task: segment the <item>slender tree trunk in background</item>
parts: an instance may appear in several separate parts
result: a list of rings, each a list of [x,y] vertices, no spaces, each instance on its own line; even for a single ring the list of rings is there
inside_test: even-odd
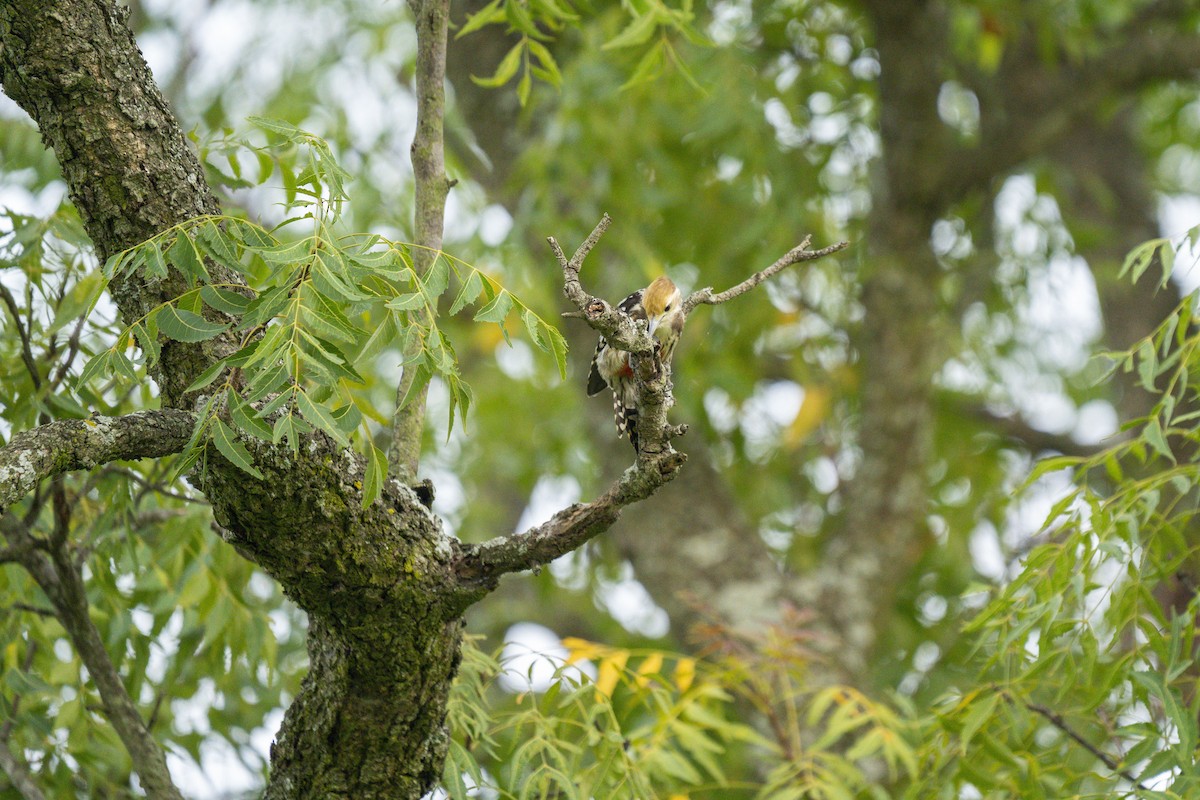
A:
[[[838,529],[831,536],[821,565],[805,577],[804,597],[814,604],[836,638],[835,655],[848,673],[861,675],[894,604],[895,591],[931,541],[926,525],[933,417],[932,378],[946,356],[943,316],[938,288],[942,273],[928,242],[931,226],[948,202],[939,183],[941,162],[952,145],[937,114],[938,76],[947,43],[940,5],[880,2],[868,4],[881,67],[878,97],[882,155],[876,180],[863,269],[864,322],[856,340],[863,382],[858,432],[861,461],[845,492],[845,511]]]
[[[413,254],[414,265],[420,274],[426,274],[442,245],[446,197],[451,185],[445,173],[443,126],[445,111],[445,82],[449,4],[448,0],[410,0],[417,30],[418,48],[416,69],[417,125],[411,152],[415,181],[414,231],[418,247]],[[428,384],[419,388],[413,397],[408,397],[415,380],[416,371],[405,368],[397,393],[398,406],[407,399],[407,403],[395,412],[389,456],[390,472],[403,482],[411,484],[415,481],[421,448]]]

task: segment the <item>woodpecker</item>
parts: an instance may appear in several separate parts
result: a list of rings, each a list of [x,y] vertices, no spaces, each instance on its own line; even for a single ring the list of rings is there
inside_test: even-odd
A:
[[[597,345],[591,364],[587,389],[589,397],[598,393],[607,386],[613,390],[615,423],[619,436],[628,436],[634,449],[638,451],[637,422],[638,413],[636,383],[629,354],[612,346],[602,337]],[[657,352],[660,363],[668,365],[684,324],[681,293],[672,281],[665,277],[658,277],[649,286],[627,296],[617,307],[634,319],[647,321],[647,332],[657,340]]]

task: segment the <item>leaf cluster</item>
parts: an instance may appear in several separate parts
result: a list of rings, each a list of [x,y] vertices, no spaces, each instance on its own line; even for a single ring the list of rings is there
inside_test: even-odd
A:
[[[925,751],[931,769],[919,787],[997,786],[1023,797],[1072,797],[1120,789],[1144,797],[1191,797],[1200,789],[1196,760],[1200,703],[1196,691],[1196,595],[1172,608],[1160,596],[1200,564],[1195,528],[1200,504],[1195,488],[1200,479],[1195,454],[1200,443],[1200,389],[1193,379],[1200,354],[1200,333],[1195,324],[1196,295],[1189,295],[1158,329],[1124,353],[1107,354],[1113,368],[1136,372],[1143,388],[1159,397],[1149,416],[1126,424],[1126,439],[1089,458],[1061,456],[1041,461],[1027,481],[1032,486],[1047,473],[1071,468],[1075,481],[1050,509],[1039,542],[1022,559],[1019,571],[967,625],[981,668],[979,685],[949,693],[937,704]],[[1149,264],[1146,253],[1163,251],[1161,241],[1135,249],[1127,264]]]
[[[189,290],[155,307],[120,331],[110,346],[89,359],[77,382],[83,387],[103,377],[135,382],[140,370],[158,361],[164,340],[196,344],[224,336],[233,341],[228,353],[195,378],[186,391],[201,397],[195,431],[178,468],[180,474],[207,461],[210,445],[226,459],[255,478],[262,478],[238,436],[245,435],[297,449],[303,437],[317,429],[345,447],[357,433],[369,460],[363,503],[372,503],[386,474],[386,457],[373,443],[370,423],[386,424],[386,417],[362,395],[375,359],[390,351],[399,351],[399,362],[416,376],[402,406],[436,376],[448,387],[450,399],[448,434],[457,414],[464,424],[474,396],[459,371],[454,346],[439,320],[441,299],[457,284],[446,314],[457,315],[474,306],[473,321],[498,325],[507,341],[509,316],[516,314],[532,342],[553,357],[565,376],[567,345],[559,332],[484,271],[438,250],[424,271],[414,266],[413,246],[374,234],[341,234],[335,228],[345,196],[345,175],[324,142],[284,123],[256,121],[261,127],[284,136],[286,144],[308,148],[307,164],[284,183],[290,207],[300,211],[272,229],[232,216],[206,216],[186,221],[108,259],[103,271],[105,280],[135,274],[158,281],[173,267],[186,277]],[[218,265],[238,280],[215,281],[211,265]]]
[[[516,93],[522,107],[529,102],[533,77],[561,90],[563,73],[547,43],[566,26],[579,23],[580,17],[569,3],[555,0],[493,0],[488,5],[471,15],[456,34],[456,38],[464,37],[488,25],[506,25],[508,31],[519,37],[488,78],[471,76],[476,84],[486,87],[498,87],[507,84],[520,71]],[[660,75],[667,63],[673,63],[693,87],[700,88],[671,40],[674,35],[691,44],[709,44],[708,40],[695,25],[696,17],[691,0],[684,0],[676,8],[658,0],[631,0],[620,5],[627,19],[622,29],[603,44],[605,50],[647,47],[622,89],[652,81]]]

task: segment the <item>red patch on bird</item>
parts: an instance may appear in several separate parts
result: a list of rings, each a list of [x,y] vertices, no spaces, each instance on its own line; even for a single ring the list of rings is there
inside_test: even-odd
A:
[[[630,363],[627,358],[622,367],[618,372],[618,376],[622,378],[633,378],[633,371]]]

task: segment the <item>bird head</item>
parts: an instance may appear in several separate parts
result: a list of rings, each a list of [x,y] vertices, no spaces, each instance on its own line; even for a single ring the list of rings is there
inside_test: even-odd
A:
[[[647,288],[643,297],[643,305],[647,314],[648,332],[653,336],[656,329],[663,324],[672,322],[682,311],[682,299],[680,291],[670,279],[664,276],[659,276]]]

